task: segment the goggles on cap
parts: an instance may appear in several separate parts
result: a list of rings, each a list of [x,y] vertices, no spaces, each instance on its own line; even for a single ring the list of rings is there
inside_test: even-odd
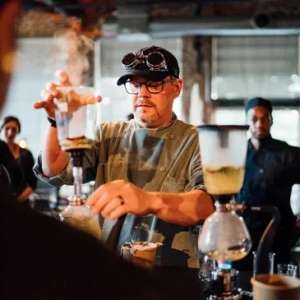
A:
[[[142,52],[137,53],[131,52],[127,54],[123,57],[122,62],[123,66],[127,69],[133,69],[138,65],[143,63],[146,64],[150,71],[163,71],[167,72],[169,71],[167,65],[164,55],[161,52],[155,51],[148,54],[146,54]]]

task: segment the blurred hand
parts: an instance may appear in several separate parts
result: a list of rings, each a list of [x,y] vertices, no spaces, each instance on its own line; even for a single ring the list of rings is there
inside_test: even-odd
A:
[[[115,219],[125,214],[130,213],[141,216],[151,213],[152,202],[154,201],[154,196],[150,193],[144,191],[138,187],[124,180],[116,180],[108,183],[104,184],[97,189],[87,200],[86,205],[90,206],[92,210],[96,213],[100,213],[103,217],[111,219]]]
[[[65,86],[69,86],[71,85],[68,74],[64,71],[62,70],[58,70],[55,74],[58,80],[58,83],[52,82],[48,83],[46,86],[44,90],[42,90],[41,95],[42,99],[39,100],[34,103],[33,106],[36,109],[44,109],[49,117],[54,118],[55,118],[55,105],[54,101],[62,96],[61,92],[57,89],[58,87]]]
[[[49,117],[55,118],[55,113],[56,101],[63,99],[63,95],[59,88],[62,87],[66,87],[71,85],[70,81],[69,76],[66,72],[62,70],[58,70],[56,73],[56,77],[58,78],[58,83],[51,82],[47,84],[45,88],[41,93],[42,99],[34,103],[33,107],[36,109],[44,109]],[[65,93],[64,100],[66,96],[67,98],[69,108],[69,112],[75,111],[83,105],[91,104],[102,101],[100,96],[90,95],[84,96],[78,94],[72,90]]]

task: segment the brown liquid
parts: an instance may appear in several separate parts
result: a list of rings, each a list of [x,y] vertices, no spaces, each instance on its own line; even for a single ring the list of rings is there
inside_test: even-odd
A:
[[[86,149],[91,149],[92,147],[93,141],[84,137],[80,137],[76,138],[68,138],[61,141],[60,142],[61,148],[65,151],[77,150],[81,149],[85,150]]]
[[[237,250],[233,250],[219,251],[217,250],[211,251],[207,253],[208,257],[209,257],[216,260],[236,261],[241,259],[245,257],[247,254],[248,253],[244,247],[241,247],[241,248]]]
[[[239,192],[241,187],[243,183],[244,175],[244,167],[228,166],[217,167],[211,166],[204,166],[203,168],[204,178],[204,182],[208,192],[213,195],[235,194]]]
[[[129,260],[135,264],[141,266],[141,267],[150,268],[154,267],[155,263],[156,255],[157,250],[161,243],[150,243],[137,241],[132,243],[124,245],[121,250],[122,255],[125,259]]]

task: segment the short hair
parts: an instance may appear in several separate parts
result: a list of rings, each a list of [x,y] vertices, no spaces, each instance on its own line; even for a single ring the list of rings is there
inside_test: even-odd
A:
[[[10,116],[6,116],[3,121],[1,126],[0,131],[2,131],[2,130],[5,126],[7,123],[11,122],[15,122],[17,125],[18,129],[18,133],[22,132],[21,131],[21,124],[18,118],[14,116],[8,115]]]
[[[268,100],[264,98],[260,97],[256,97],[248,100],[245,105],[245,110],[246,114],[247,114],[249,110],[253,108],[258,106],[262,106],[267,109],[270,114],[272,114],[272,109],[273,111],[272,104],[269,100]]]

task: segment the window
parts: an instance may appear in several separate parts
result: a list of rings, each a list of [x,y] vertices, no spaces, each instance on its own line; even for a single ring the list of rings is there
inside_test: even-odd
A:
[[[278,109],[273,109],[273,125],[271,129],[271,133],[274,138],[279,139],[285,141],[291,145],[299,146],[299,130],[298,132],[299,124],[299,113],[297,109]],[[215,124],[232,124],[241,125],[246,124],[246,120],[245,113],[243,108],[219,108],[215,114]]]
[[[253,37],[219,37],[213,38],[212,47],[212,86],[211,99],[216,100],[220,99],[227,100],[243,99],[256,96],[265,97],[271,99],[292,99],[300,96],[300,91],[298,36],[258,36]]]

